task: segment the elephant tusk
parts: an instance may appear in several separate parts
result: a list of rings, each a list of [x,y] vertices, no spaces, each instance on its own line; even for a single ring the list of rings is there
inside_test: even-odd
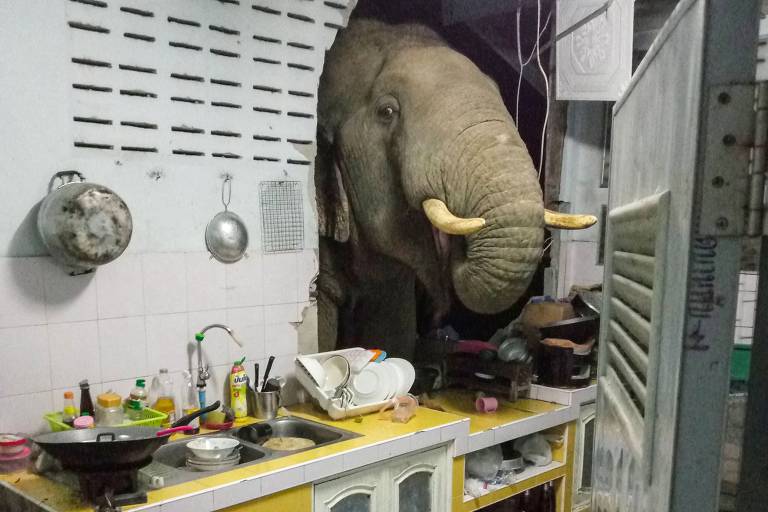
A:
[[[589,228],[597,222],[597,218],[592,215],[566,214],[545,209],[544,220],[545,218],[545,224],[548,228],[557,229],[576,230]]]
[[[482,218],[460,218],[452,214],[444,202],[438,199],[427,199],[422,202],[422,206],[427,217],[433,226],[442,232],[453,235],[469,235],[476,232],[486,225],[486,221]]]

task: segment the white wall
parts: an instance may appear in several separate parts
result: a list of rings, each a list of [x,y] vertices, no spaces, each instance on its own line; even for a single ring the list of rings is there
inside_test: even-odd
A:
[[[209,402],[220,396],[226,374],[233,360],[246,355],[248,370],[271,354],[278,356],[272,374],[291,375],[297,347],[296,325],[308,300],[308,283],[317,270],[317,239],[311,165],[294,164],[291,160],[313,161],[315,145],[294,145],[289,139],[314,140],[316,119],[287,115],[291,112],[315,113],[316,97],[297,96],[289,91],[316,92],[325,50],[331,45],[338,25],[344,25],[354,2],[336,1],[333,7],[321,2],[263,0],[236,4],[198,0],[107,2],[104,8],[75,1],[15,0],[0,3],[0,113],[0,140],[0,290],[0,431],[34,432],[44,427],[41,414],[60,408],[63,392],[88,377],[94,394],[111,389],[125,395],[137,377],[147,377],[167,366],[179,384],[181,370],[190,366],[189,344],[197,330],[214,321],[231,325],[246,345],[242,351],[219,331],[210,331],[203,344],[213,376],[209,383]],[[36,211],[53,173],[66,169],[79,169],[91,181],[111,187],[127,202],[133,217],[135,233],[124,256],[89,275],[70,277],[49,258],[35,230]],[[300,181],[303,195],[304,250],[280,254],[262,253],[259,183],[269,180]],[[248,258],[228,267],[208,258],[203,237],[206,223],[221,208],[220,189],[224,172],[234,175],[231,209],[244,217],[251,239]],[[72,57],[108,61],[110,68],[72,63]],[[110,88],[109,92],[84,91],[72,86],[83,82]],[[124,120],[156,123],[157,129],[138,129],[123,125]],[[205,157],[182,156],[172,152],[179,147],[204,151]],[[111,144],[108,150],[75,147],[75,141]],[[176,133],[171,126],[203,127],[204,134]],[[150,90],[155,99],[120,94],[120,90]],[[82,115],[110,120],[109,125],[76,122]],[[71,22],[107,28],[108,33],[72,28]],[[173,79],[171,72],[202,76],[202,82]],[[153,147],[156,152],[144,153],[122,150],[124,146]],[[240,55],[236,58],[214,56],[210,49],[223,49]],[[218,137],[212,132],[223,129],[241,133],[240,137]],[[170,101],[175,96],[200,98],[200,104]],[[123,69],[124,65],[150,67],[154,74]],[[178,49],[170,41],[199,46],[201,50]],[[216,85],[214,78],[239,82],[239,87]],[[119,8],[129,5],[153,16],[128,13]],[[198,27],[168,21],[170,17],[192,20]],[[216,152],[238,153],[239,159],[213,157]],[[235,28],[240,34],[225,34],[209,26]],[[241,105],[239,109],[216,107],[221,100]],[[130,32],[153,38],[152,42],[124,36]],[[280,114],[265,114],[252,107],[279,109]],[[278,59],[278,64],[263,64],[253,58]],[[252,85],[273,86],[278,92],[265,92]],[[277,141],[254,140],[253,135],[268,135]],[[261,156],[277,157],[277,162],[254,159]],[[265,44],[264,36],[279,41]]]
[[[608,203],[608,188],[600,188],[601,173],[603,162],[603,124],[604,107],[602,102],[586,102],[572,101],[568,105],[566,136],[563,151],[560,200],[569,203],[569,213],[592,214],[600,218],[601,206]],[[556,294],[561,297],[567,296],[572,285],[588,285],[602,282],[603,266],[598,264],[598,252],[600,232],[600,224],[585,230],[558,232],[559,244],[554,245],[558,250],[557,257],[553,258],[557,267],[557,279]]]

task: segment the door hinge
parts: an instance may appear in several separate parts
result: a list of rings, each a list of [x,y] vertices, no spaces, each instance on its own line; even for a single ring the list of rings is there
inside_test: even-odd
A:
[[[746,236],[755,236],[768,235],[768,223],[766,219],[766,173],[768,169],[768,82],[762,81],[755,84],[754,131],[754,142],[748,177],[746,232]]]
[[[715,85],[709,89],[706,105],[703,140],[704,148],[697,233],[701,235],[726,237],[743,236],[746,231],[746,215],[750,177],[750,165],[755,147],[755,103],[756,87],[754,83]]]

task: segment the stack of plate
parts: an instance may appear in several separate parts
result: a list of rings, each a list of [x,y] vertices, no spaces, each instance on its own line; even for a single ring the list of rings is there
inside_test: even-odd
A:
[[[237,451],[231,455],[218,460],[213,460],[198,458],[188,453],[186,463],[188,469],[195,471],[216,471],[231,468],[239,464],[241,454]]]
[[[240,443],[237,439],[218,437],[211,437],[209,438],[198,438],[189,442],[186,446],[187,450],[186,465],[190,470],[199,471],[215,471],[232,468],[238,464],[240,460]]]
[[[393,358],[388,358],[382,362],[372,362],[368,364],[350,380],[348,386],[352,394],[352,402],[356,405],[364,405],[378,402],[407,394],[415,380],[415,371],[413,365],[405,359]]]

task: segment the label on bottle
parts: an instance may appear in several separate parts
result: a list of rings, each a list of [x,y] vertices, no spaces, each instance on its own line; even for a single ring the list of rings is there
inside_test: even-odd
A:
[[[243,418],[247,416],[247,384],[248,378],[245,370],[241,367],[237,368],[233,368],[233,371],[230,376],[230,388],[231,408],[234,410],[236,418]]]

